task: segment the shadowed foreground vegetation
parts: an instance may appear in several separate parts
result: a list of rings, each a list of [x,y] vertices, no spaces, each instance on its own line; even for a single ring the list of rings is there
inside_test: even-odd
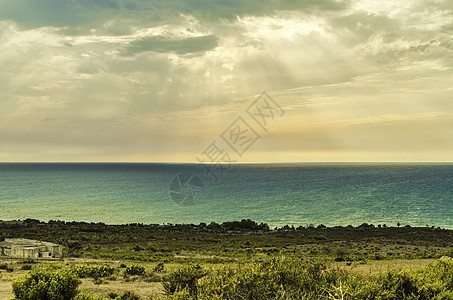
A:
[[[24,221],[0,222],[0,239],[15,237],[29,238],[58,243],[65,246],[66,259],[48,262],[38,261],[7,262],[0,265],[0,275],[20,273],[24,275],[11,277],[14,296],[18,299],[64,299],[92,300],[117,299],[141,299],[136,290],[108,290],[117,283],[141,282],[145,284],[157,284],[162,291],[142,299],[160,298],[169,299],[405,299],[453,299],[453,261],[447,257],[453,257],[453,231],[428,226],[416,228],[409,227],[363,224],[357,227],[326,227],[322,225],[295,228],[287,226],[271,230],[267,224],[246,220],[236,222],[191,224],[145,225],[141,224],[111,225],[100,223],[69,222],[57,221],[43,222],[29,219]],[[431,263],[421,268],[396,268],[370,272],[358,272],[355,266],[381,261],[398,261],[402,259],[431,259]],[[81,288],[87,280],[97,286],[105,286],[104,292],[88,292]],[[96,259],[85,264],[79,263],[88,259]]]
[[[352,271],[336,268],[327,268],[325,264],[308,262],[298,259],[275,258],[266,262],[229,266],[213,272],[205,272],[198,266],[191,266],[185,267],[169,275],[164,283],[165,290],[171,295],[170,299],[319,299],[445,299],[453,299],[453,261],[447,260],[440,260],[422,269],[414,271],[407,271],[389,270],[382,273],[371,275],[360,275]]]
[[[307,261],[297,258],[275,257],[265,262],[258,262],[234,264],[215,269],[209,269],[196,265],[187,265],[170,273],[163,278],[163,284],[167,294],[166,299],[390,299],[407,300],[420,299],[453,299],[453,260],[441,259],[430,264],[423,268],[415,270],[390,270],[374,274],[357,274],[356,272],[339,268],[331,268],[320,262]],[[27,276],[12,283],[14,293],[17,299],[21,300],[42,299],[74,299],[79,300],[126,299],[140,299],[140,296],[132,292],[127,292],[122,295],[115,293],[110,293],[107,298],[79,291],[78,286],[80,282],[79,276],[74,268],[52,269],[42,269],[38,268],[31,271]]]

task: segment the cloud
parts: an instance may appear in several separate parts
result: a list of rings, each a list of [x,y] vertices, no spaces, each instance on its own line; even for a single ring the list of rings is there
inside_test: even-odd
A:
[[[305,0],[301,1],[287,0],[254,0],[248,1],[228,0],[220,1],[186,0],[165,1],[161,0],[74,0],[63,1],[57,0],[42,0],[38,1],[28,0],[2,0],[0,4],[0,19],[12,20],[27,28],[33,28],[49,26],[60,27],[68,26],[66,33],[84,32],[81,27],[104,23],[111,20],[120,18],[134,24],[146,22],[165,22],[181,14],[189,14],[201,19],[215,21],[219,18],[231,20],[247,15],[272,15],[275,11],[288,10],[297,10],[310,13],[316,11],[337,11],[345,9],[350,6],[350,0]]]
[[[333,27],[336,32],[339,36],[338,37],[343,42],[351,46],[353,46],[365,42],[374,36],[378,36],[384,34],[386,35],[385,40],[390,41],[399,35],[394,34],[395,32],[400,30],[402,25],[399,20],[388,17],[390,16],[370,13],[363,11],[359,11],[343,16],[335,17],[329,20],[329,25]]]
[[[218,37],[212,35],[206,36],[195,37],[179,40],[173,40],[160,36],[155,37],[155,36],[142,39],[131,42],[126,48],[123,54],[128,56],[138,53],[149,51],[164,53],[174,53],[182,55],[185,54],[205,52],[213,49],[218,46]]]
[[[437,132],[447,132],[451,122],[444,117],[441,121],[422,117],[439,112],[453,113],[451,101],[453,19],[451,1],[379,1],[291,0],[213,1],[77,0],[57,1],[5,0],[0,2],[0,136],[4,146],[0,157],[12,157],[25,145],[42,153],[70,152],[71,146],[85,156],[121,153],[131,158],[136,154],[153,160],[152,155],[167,152],[176,157],[178,152],[203,150],[200,145],[209,144],[244,108],[240,105],[265,90],[278,99],[287,111],[287,116],[257,149],[285,152],[358,150],[362,151],[389,150],[385,143],[402,142],[394,148],[403,149],[414,148],[414,139],[403,139],[410,129],[425,129],[422,139],[434,146],[451,147]],[[372,142],[372,135],[381,141],[381,145]],[[358,145],[362,139],[371,146]]]
[[[243,1],[237,0],[215,1],[194,0],[184,1],[184,11],[200,15],[200,14],[214,18],[220,18],[233,19],[247,15],[258,16],[271,15],[278,11],[284,10],[293,11],[303,11],[307,12],[320,11],[334,11],[343,10],[350,6],[350,1],[320,0],[303,0],[299,1],[295,0],[259,0]]]
[[[28,0],[6,0],[0,2],[0,19],[12,20],[28,28],[33,28],[47,26],[56,26],[77,25],[89,21],[89,18],[85,15],[79,15],[77,10],[73,10],[72,6],[69,1],[49,0],[32,1]]]

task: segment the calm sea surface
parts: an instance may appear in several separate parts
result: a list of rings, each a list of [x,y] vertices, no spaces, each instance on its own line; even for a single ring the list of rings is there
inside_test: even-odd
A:
[[[293,225],[324,224],[329,226],[368,223],[394,225],[398,222],[404,225],[420,226],[431,225],[453,229],[453,164],[239,164],[224,172],[216,171],[217,182],[198,165],[182,164],[61,164],[2,163],[0,167],[0,220],[27,219],[103,222],[110,224],[131,223],[189,223],[233,221],[245,218],[267,223],[272,226]],[[178,193],[175,176],[182,173],[178,178],[183,181],[196,173],[200,181],[189,181],[196,187],[185,186]],[[182,196],[192,197],[193,190],[195,205],[179,205]]]

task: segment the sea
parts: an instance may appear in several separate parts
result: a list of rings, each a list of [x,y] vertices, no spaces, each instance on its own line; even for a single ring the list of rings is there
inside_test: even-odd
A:
[[[434,163],[337,163],[235,164],[226,166],[189,164],[138,163],[0,163],[0,220],[23,220],[30,218],[45,221],[54,220],[96,222],[111,224],[141,223],[146,224],[193,224],[232,221],[246,219],[267,223],[270,227],[323,225],[330,226],[357,226],[363,223],[374,224],[422,226],[431,226],[453,229],[453,164]]]

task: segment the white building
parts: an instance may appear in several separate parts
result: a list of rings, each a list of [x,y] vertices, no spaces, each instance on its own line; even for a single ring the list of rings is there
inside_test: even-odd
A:
[[[57,244],[27,239],[17,238],[7,239],[0,243],[0,255],[15,258],[28,258],[32,259],[45,258],[61,258],[63,255],[63,246]]]

